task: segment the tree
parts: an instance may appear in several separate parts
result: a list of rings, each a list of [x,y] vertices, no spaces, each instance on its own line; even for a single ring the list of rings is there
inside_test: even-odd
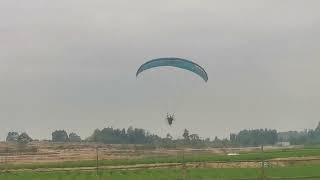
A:
[[[127,140],[127,136],[125,128],[124,127],[121,131],[120,135],[122,140],[122,143],[125,143]]]
[[[70,133],[69,136],[69,141],[72,142],[81,142],[81,137],[75,133]]]
[[[183,136],[185,140],[189,140],[189,131],[186,129],[184,129],[184,131]]]
[[[239,145],[246,146],[253,146],[268,145],[272,145],[276,143],[278,139],[278,134],[276,130],[260,129],[256,129],[252,130],[243,130],[238,133],[238,134],[230,136],[231,142]],[[231,141],[234,140],[236,141]]]
[[[18,149],[20,152],[24,151],[28,143],[32,141],[32,139],[27,133],[23,133],[19,135],[17,139],[18,145]]]
[[[319,122],[315,130],[316,131],[320,132],[320,122]]]
[[[53,132],[52,135],[52,141],[55,142],[67,142],[69,140],[67,132],[64,130],[57,130]]]
[[[198,134],[191,134],[189,137],[191,141],[197,141],[201,139],[199,137]]]
[[[17,142],[22,145],[25,145],[32,141],[32,139],[27,133],[23,133],[19,135],[17,139]]]
[[[199,138],[198,134],[191,134],[189,137],[192,144],[195,145],[201,142],[200,137]]]
[[[236,134],[231,133],[230,136],[230,140],[233,144],[236,140]]]
[[[134,143],[134,131],[132,126],[130,126],[127,130],[127,134],[128,140],[129,142],[127,143]]]
[[[17,132],[9,132],[6,138],[6,141],[9,142],[17,142],[19,135],[19,133]]]
[[[101,131],[99,129],[95,129],[92,135],[88,138],[87,139],[88,141],[95,142],[99,142],[100,139],[99,139]]]
[[[144,144],[146,140],[145,131],[144,129],[135,128],[134,131],[134,137],[135,141],[133,142],[140,144]]]

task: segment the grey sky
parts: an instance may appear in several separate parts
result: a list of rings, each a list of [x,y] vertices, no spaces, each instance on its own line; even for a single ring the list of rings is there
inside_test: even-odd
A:
[[[74,131],[86,138],[95,128],[106,126],[121,127],[134,126],[144,128],[161,135],[168,133],[179,136],[184,128],[203,137],[226,136],[231,132],[236,132],[245,128],[275,128],[280,131],[289,130],[302,130],[306,128],[314,128],[320,120],[320,70],[320,34],[320,0],[282,0],[248,1],[180,0],[136,0],[108,0],[104,1],[64,0],[47,1],[33,0],[24,1],[14,0],[1,0],[0,5],[0,137],[3,140],[7,132],[12,130],[25,131],[35,138],[49,138],[52,131],[56,129],[65,129],[69,132]],[[136,80],[135,72],[140,64],[151,58],[173,56],[192,59],[206,68],[210,81],[206,84],[199,78],[188,72],[166,68],[148,71]],[[172,128],[168,128],[163,119],[167,111],[176,111],[177,120]]]

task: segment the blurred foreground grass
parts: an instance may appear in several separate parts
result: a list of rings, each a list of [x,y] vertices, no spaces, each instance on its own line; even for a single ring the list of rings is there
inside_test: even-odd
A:
[[[171,168],[173,169],[158,169],[140,170],[120,171],[122,170],[114,171],[100,171],[99,174],[100,179],[125,180],[151,180],[149,179],[156,180],[175,180],[181,179],[183,171],[182,169]],[[197,180],[214,179],[235,179],[248,178],[255,179],[259,178],[261,174],[261,170],[256,168],[229,168],[227,169],[186,169],[186,175],[187,179]],[[96,180],[96,171],[87,172],[83,172],[75,171],[73,172],[30,172],[8,173],[4,173],[0,174],[0,179],[7,180],[45,180]],[[315,179],[320,178],[320,165],[311,165],[307,166],[295,166],[283,167],[265,168],[265,174],[267,177],[288,178],[293,178],[302,179],[307,176]]]

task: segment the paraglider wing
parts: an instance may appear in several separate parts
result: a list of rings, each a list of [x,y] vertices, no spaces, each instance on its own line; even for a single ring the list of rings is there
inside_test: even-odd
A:
[[[142,65],[141,66],[138,70],[136,74],[137,77],[141,72],[142,72],[149,69],[157,67],[166,66],[176,67],[190,71],[198,75],[206,82],[208,81],[208,76],[205,70],[199,65],[191,61],[185,59],[177,58],[159,58],[147,62]]]

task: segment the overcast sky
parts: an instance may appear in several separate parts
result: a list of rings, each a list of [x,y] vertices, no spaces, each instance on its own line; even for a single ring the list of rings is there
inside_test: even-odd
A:
[[[320,0],[303,0],[244,0],[240,1],[190,0],[64,0],[47,1],[39,0],[1,0],[0,5],[0,140],[4,140],[6,134],[10,131],[26,132],[34,138],[51,138],[51,132],[56,129],[64,129],[69,132],[75,132],[84,137],[89,136],[95,128],[110,126],[119,128],[131,126],[148,129],[152,133],[163,135],[170,133],[177,137],[181,135],[184,128],[189,129],[191,133],[197,133],[202,137],[228,137],[229,132],[237,132],[245,128],[274,128],[280,131],[314,128],[320,120],[320,33]],[[192,73],[171,68],[161,68],[145,72],[137,80],[134,74],[140,65],[150,59],[169,56],[187,58],[195,61],[207,70],[210,80],[206,83]],[[167,112],[175,112],[177,121],[169,128],[164,119]]]

